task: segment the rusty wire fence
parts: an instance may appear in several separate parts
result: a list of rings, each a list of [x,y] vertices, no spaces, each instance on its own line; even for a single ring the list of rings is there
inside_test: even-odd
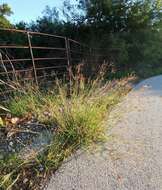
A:
[[[90,47],[85,44],[80,43],[74,40],[61,36],[43,33],[12,29],[0,29],[0,98],[7,99],[8,96],[14,89],[13,83],[22,83],[29,82],[33,83],[38,86],[45,85],[56,78],[66,78],[67,82],[71,80],[71,71],[75,72],[75,68],[79,65],[84,65],[84,72],[86,76],[92,75],[103,63],[109,65],[113,65],[115,57],[116,51],[113,50],[109,51],[102,49],[97,49]]]

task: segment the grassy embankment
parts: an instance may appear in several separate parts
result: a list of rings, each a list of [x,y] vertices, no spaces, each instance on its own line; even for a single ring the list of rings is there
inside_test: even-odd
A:
[[[0,161],[0,189],[5,190],[13,189],[16,190],[21,188],[24,189],[37,189],[41,179],[45,178],[50,172],[58,169],[62,162],[79,148],[88,147],[94,143],[106,140],[105,128],[106,124],[105,123],[113,106],[117,104],[125,94],[127,94],[130,89],[127,84],[128,79],[124,79],[110,82],[103,82],[103,77],[102,74],[94,80],[89,80],[89,82],[85,84],[84,80],[75,79],[71,88],[71,96],[67,98],[67,93],[68,85],[62,83],[57,81],[54,89],[44,92],[33,88],[27,89],[23,95],[18,93],[14,95],[6,106],[10,111],[12,115],[21,118],[31,115],[48,128],[50,129],[52,126],[56,126],[53,132],[53,139],[51,144],[42,152],[36,152],[29,158],[25,160],[20,158],[18,154],[12,154]]]

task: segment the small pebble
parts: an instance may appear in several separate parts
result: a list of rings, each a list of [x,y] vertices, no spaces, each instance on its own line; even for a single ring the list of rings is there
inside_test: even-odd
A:
[[[28,182],[28,179],[26,177],[23,181],[24,184]]]
[[[13,146],[13,142],[12,141],[8,143],[10,144],[8,145]]]

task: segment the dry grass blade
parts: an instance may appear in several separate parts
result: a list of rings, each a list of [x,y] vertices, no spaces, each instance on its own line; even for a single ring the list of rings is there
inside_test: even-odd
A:
[[[6,190],[11,190],[14,185],[19,179],[19,177],[22,175],[19,175],[21,174],[17,175],[16,179],[11,183],[11,186],[10,184]]]
[[[10,112],[10,110],[1,105],[0,104],[0,109],[7,112]]]
[[[128,92],[128,88],[123,88],[127,83],[124,81],[118,81],[110,83],[104,81],[104,70],[106,70],[104,66],[102,66],[98,76],[94,79],[87,79],[80,73],[82,65],[77,69],[77,75],[73,78],[70,97],[69,95],[68,97],[69,85],[56,79],[54,88],[45,92],[35,88],[34,86],[22,87],[26,93],[18,93],[14,95],[7,105],[7,109],[11,110],[11,114],[19,118],[23,118],[27,115],[32,115],[32,118],[36,118],[37,121],[51,129],[52,135],[52,140],[43,152],[33,152],[26,159],[26,164],[24,160],[19,163],[21,165],[13,164],[10,170],[7,174],[10,172],[16,171],[16,175],[22,175],[17,178],[14,176],[11,182],[12,186],[16,183],[16,187],[24,183],[21,181],[25,178],[28,178],[29,182],[27,189],[34,190],[34,189],[40,175],[46,176],[51,171],[57,169],[65,159],[79,148],[87,147],[97,142],[105,141],[106,138],[105,133],[106,130],[105,125],[110,109],[119,102],[121,97]],[[13,127],[9,134],[12,136],[16,133],[21,131],[17,130]],[[11,177],[6,175],[6,180]],[[31,131],[24,131],[29,133]]]

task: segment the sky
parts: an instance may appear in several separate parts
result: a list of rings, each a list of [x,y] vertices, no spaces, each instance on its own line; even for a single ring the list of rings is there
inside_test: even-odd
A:
[[[30,22],[31,20],[35,20],[40,16],[42,15],[42,12],[47,4],[48,5],[51,7],[53,7],[55,6],[59,8],[62,6],[63,0],[0,0],[0,4],[6,3],[9,4],[12,9],[12,10],[14,13],[9,19],[12,23],[16,23],[20,21]]]

